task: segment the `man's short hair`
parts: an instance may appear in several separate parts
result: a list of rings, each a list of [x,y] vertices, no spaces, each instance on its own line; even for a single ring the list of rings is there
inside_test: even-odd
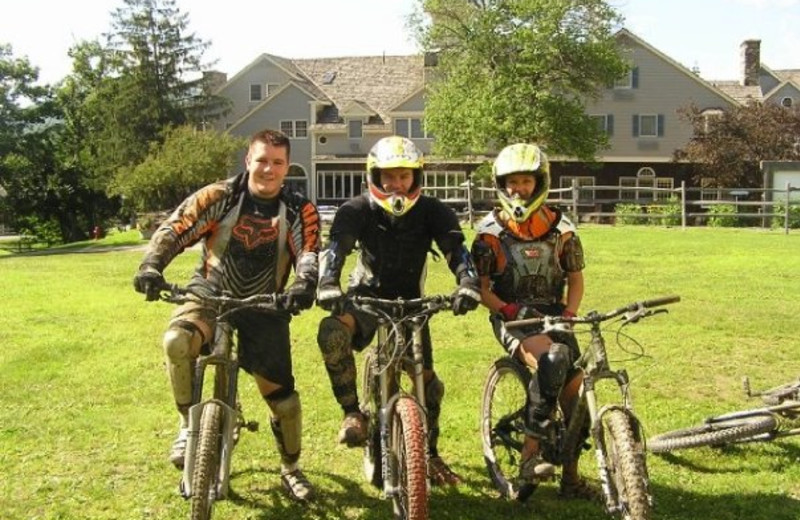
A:
[[[251,146],[257,142],[262,142],[273,146],[286,148],[288,158],[291,154],[291,145],[289,137],[282,132],[271,129],[266,129],[256,133],[251,136],[249,145]]]

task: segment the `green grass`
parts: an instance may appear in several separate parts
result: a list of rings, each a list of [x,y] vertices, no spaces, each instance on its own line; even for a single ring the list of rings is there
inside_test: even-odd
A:
[[[117,250],[110,246],[143,244],[134,234],[122,234],[55,253],[0,256],[0,346],[0,516],[5,519],[185,519],[189,505],[176,494],[179,475],[165,460],[177,426],[159,343],[171,306],[161,303],[148,304],[132,290],[131,280],[141,257],[141,251]],[[800,287],[800,234],[736,229],[674,229],[586,226],[580,230],[586,253],[587,293],[582,310],[607,310],[631,301],[675,293],[684,299],[669,312],[625,329],[644,348],[644,358],[624,352],[608,333],[612,366],[625,367],[631,376],[635,407],[648,436],[696,422],[711,414],[747,406],[739,386],[742,375],[749,375],[755,387],[773,386],[798,376],[797,304]],[[278,457],[267,425],[266,408],[249,378],[241,378],[244,410],[263,425],[258,434],[244,433],[233,460],[232,499],[219,504],[215,516],[228,519],[305,518],[390,519],[390,505],[363,480],[360,451],[343,449],[334,442],[341,415],[331,394],[314,336],[323,312],[314,308],[293,321],[294,368],[304,407],[304,466],[319,492],[319,500],[308,508],[294,504],[282,493],[278,479]],[[432,322],[436,367],[447,387],[442,419],[441,451],[467,482],[456,490],[433,490],[430,517],[438,519],[592,519],[605,517],[598,505],[558,501],[555,484],[545,483],[526,506],[498,500],[485,473],[478,434],[478,406],[486,368],[502,351],[491,335],[484,309],[463,317],[440,315]],[[648,459],[658,519],[800,519],[800,437],[780,441],[719,450],[702,449]],[[428,293],[450,291],[454,283],[443,262],[431,263]],[[169,280],[186,281],[198,257],[194,250],[179,257],[166,273]],[[588,476],[594,477],[591,451],[582,460]],[[635,343],[622,341],[627,350],[637,352]]]

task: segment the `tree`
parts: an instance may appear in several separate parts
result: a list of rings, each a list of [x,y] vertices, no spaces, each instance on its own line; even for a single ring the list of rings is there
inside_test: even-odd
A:
[[[420,0],[421,9],[428,15],[430,22],[425,24],[421,15],[412,21],[422,48],[438,53],[435,79],[428,84],[425,118],[426,131],[435,135],[435,152],[447,155],[483,152],[487,149],[518,141],[539,142],[552,153],[590,160],[607,144],[607,138],[585,112],[585,101],[599,95],[600,90],[622,76],[628,69],[613,34],[613,25],[620,20],[614,10],[601,0]]]
[[[702,179],[707,187],[761,187],[763,182],[760,167],[761,160],[800,160],[800,107],[788,108],[769,103],[753,103],[737,106],[722,112],[710,114],[693,105],[682,108],[678,115],[692,125],[694,133],[687,146],[674,152],[675,160],[696,163],[696,175],[698,182]]]
[[[133,167],[122,170],[111,189],[113,193],[124,196],[137,211],[148,211],[175,207],[186,197],[202,186],[226,176],[235,166],[236,153],[242,150],[247,144],[245,139],[210,131],[199,131],[190,126],[182,126],[168,131],[163,145],[154,145],[148,157],[141,163]]]

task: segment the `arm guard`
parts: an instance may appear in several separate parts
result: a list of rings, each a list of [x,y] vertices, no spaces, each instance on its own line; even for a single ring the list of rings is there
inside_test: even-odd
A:
[[[346,235],[337,240],[331,241],[327,248],[321,253],[320,258],[319,280],[320,286],[331,285],[339,286],[341,274],[347,257],[352,251],[356,240],[350,236]]]

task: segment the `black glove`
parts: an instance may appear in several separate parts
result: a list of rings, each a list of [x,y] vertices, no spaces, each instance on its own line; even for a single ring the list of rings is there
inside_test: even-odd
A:
[[[293,313],[298,313],[302,310],[310,309],[314,303],[315,296],[312,284],[304,280],[297,279],[286,291],[286,309]]]
[[[162,274],[158,269],[150,265],[141,265],[133,280],[135,291],[146,295],[146,301],[154,301],[159,299],[161,289],[165,287],[166,283]]]
[[[461,280],[458,288],[453,294],[453,302],[452,307],[454,315],[462,315],[477,308],[481,300],[480,283],[478,278],[466,277]]]
[[[338,283],[333,282],[329,283],[321,284],[318,290],[317,301],[320,307],[328,311],[332,311],[344,297],[344,295]]]

